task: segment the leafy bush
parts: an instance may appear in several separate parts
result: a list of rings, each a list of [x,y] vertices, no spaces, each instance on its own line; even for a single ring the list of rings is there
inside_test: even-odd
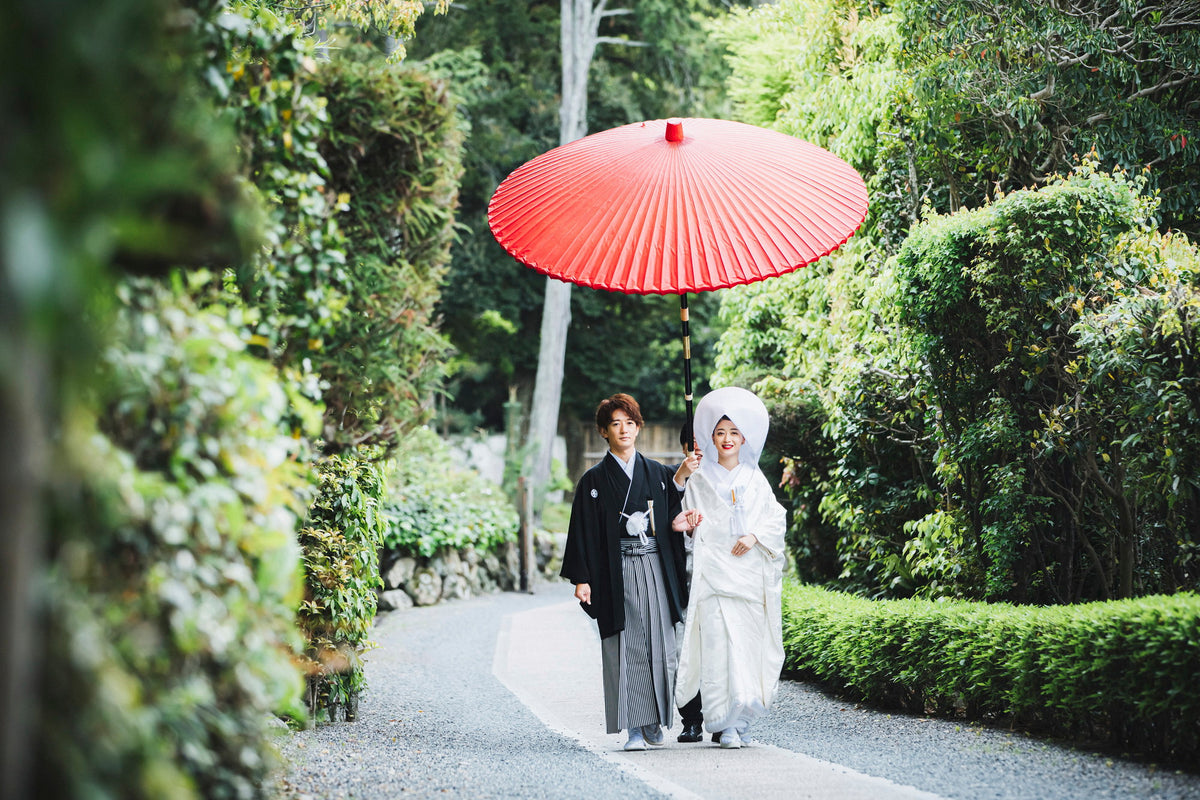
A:
[[[458,550],[471,546],[480,551],[492,551],[505,542],[515,541],[518,527],[518,516],[504,492],[472,471],[454,467],[444,446],[432,431],[422,429],[406,439],[406,447],[393,475],[386,508],[386,529],[383,540],[387,547],[411,555],[429,557],[444,549]]]
[[[802,574],[813,581],[875,597],[924,596],[1062,603],[1200,588],[1200,464],[1190,443],[1200,434],[1199,319],[1192,310],[1200,273],[1200,251],[1183,237],[1160,235],[1151,228],[1154,200],[1140,193],[1140,181],[1084,164],[1072,175],[953,216],[932,216],[913,231],[894,260],[872,264],[870,245],[851,243],[825,264],[727,294],[723,312],[731,321],[721,345],[717,383],[753,384],[772,408],[773,446],[787,457],[786,489],[794,505],[790,543]]]
[[[316,75],[329,119],[318,145],[327,170],[325,191],[337,200],[337,223],[345,238],[346,266],[336,274],[345,300],[328,323],[323,342],[306,354],[324,381],[326,451],[368,444],[390,449],[410,430],[428,420],[450,351],[432,315],[448,265],[459,179],[461,138],[446,86],[415,69],[386,63],[378,51],[355,45],[321,66]]]
[[[1120,545],[1139,554],[1136,563],[1129,559],[1133,574],[1119,577],[1158,592],[1168,592],[1179,586],[1197,586],[1200,576],[1200,454],[1195,445],[1200,422],[1200,250],[1178,235],[1156,235],[1128,241],[1118,257],[1145,265],[1146,277],[1135,287],[1118,292],[1115,302],[1087,310],[1072,329],[1087,356],[1078,367],[1087,395],[1095,400],[1083,415],[1055,415],[1047,426],[1042,446],[1057,447],[1083,433],[1098,441],[1085,468],[1109,486],[1123,489]]]
[[[1191,540],[1195,511],[1200,475],[1194,458],[1161,458],[1175,447],[1150,444],[1165,437],[1178,447],[1200,429],[1188,377],[1195,323],[1191,314],[1168,313],[1173,333],[1155,333],[1159,312],[1150,312],[1146,297],[1178,295],[1185,309],[1200,260],[1184,246],[1168,257],[1163,240],[1149,228],[1154,203],[1139,193],[1139,182],[1096,172],[1094,164],[1084,163],[1073,175],[1053,181],[1040,191],[1015,193],[977,210],[931,219],[913,232],[897,256],[898,303],[926,372],[921,385],[930,418],[946,511],[961,509],[961,539],[986,574],[986,596],[1036,602],[1122,597],[1195,585],[1196,571],[1178,570],[1176,541]],[[1177,564],[1138,563],[1147,545]],[[1170,516],[1154,495],[1177,498]],[[1141,420],[1171,418],[1170,426]]]
[[[365,445],[391,448],[405,431],[429,417],[428,405],[442,379],[447,346],[431,316],[447,264],[460,174],[460,135],[445,87],[414,69],[387,63],[382,52],[355,47],[328,62],[314,58],[314,44],[282,4],[266,0],[249,0],[202,28],[215,65],[208,75],[222,112],[237,128],[246,173],[267,214],[262,221],[268,245],[253,261],[236,265],[224,287],[248,308],[242,324],[255,352],[285,370],[303,373],[305,393],[325,406],[324,451],[329,454]]]
[[[144,286],[122,288],[124,307],[102,366],[97,431],[82,408],[74,409],[67,433],[78,475],[62,476],[55,504],[57,518],[47,588],[48,616],[37,796],[137,798],[257,797],[274,760],[269,721],[272,715],[303,717],[301,674],[293,660],[301,643],[294,626],[299,555],[293,532],[308,499],[308,473],[300,442],[281,430],[294,407],[270,366],[245,354],[242,341],[220,313],[200,312],[184,300]]]
[[[309,511],[308,521],[298,535],[304,552],[305,596],[300,606],[300,623],[307,640],[308,687],[306,702],[316,717],[325,712],[332,721],[339,707],[345,708],[346,721],[355,719],[358,696],[364,686],[361,655],[370,645],[367,638],[376,614],[376,590],[381,584],[379,572],[379,548],[382,542],[383,521],[380,514],[384,487],[381,468],[373,462],[333,455],[317,463],[321,490]]]
[[[1111,744],[1184,763],[1193,763],[1200,754],[1200,733],[1194,723],[1200,716],[1200,691],[1194,678],[1200,668],[1200,596],[1191,593],[1048,608],[950,601],[904,600],[880,601],[789,583],[784,596],[784,637],[787,667],[873,702],[899,706],[913,713],[964,714],[973,718],[1005,716],[1021,726],[1082,739],[1105,733]]]

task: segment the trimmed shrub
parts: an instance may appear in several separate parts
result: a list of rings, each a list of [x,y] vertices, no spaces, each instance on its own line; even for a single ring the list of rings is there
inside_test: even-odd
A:
[[[937,713],[979,718],[1009,717],[1018,726],[1075,738],[1105,738],[1112,745],[1183,763],[1200,757],[1200,691],[1195,680],[1200,671],[1200,596],[1191,593],[1047,608],[953,601],[903,600],[878,601],[791,583],[784,593],[784,640],[788,669],[842,689],[859,698],[920,714]]]
[[[381,584],[379,572],[379,549],[382,543],[383,526],[380,511],[385,486],[380,465],[343,455],[326,458],[317,464],[322,488],[310,510],[307,525],[300,532],[306,583],[299,616],[301,628],[307,640],[306,661],[309,672],[306,701],[315,718],[335,719],[339,709],[344,709],[347,722],[356,719],[358,697],[364,687],[362,655],[371,645],[367,639],[376,615],[376,590]]]

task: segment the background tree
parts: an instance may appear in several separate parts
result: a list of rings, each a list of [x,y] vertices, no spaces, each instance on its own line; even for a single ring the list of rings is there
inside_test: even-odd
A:
[[[534,380],[545,278],[513,261],[494,241],[486,224],[486,204],[500,181],[517,166],[558,144],[559,4],[554,2],[472,3],[470,14],[451,10],[448,16],[419,20],[417,38],[410,46],[410,58],[422,59],[429,69],[456,76],[451,80],[469,124],[459,219],[466,229],[455,246],[448,287],[439,306],[446,332],[458,351],[449,387],[453,399],[443,423],[453,426],[503,427],[502,407],[512,386],[528,408]],[[598,130],[641,119],[671,116],[722,116],[720,80],[726,69],[702,24],[724,7],[716,2],[663,2],[634,3],[633,14],[605,18],[599,34],[642,43],[646,46],[601,48],[593,60],[589,87],[588,130]],[[678,349],[678,312],[660,298],[630,297],[576,287],[571,292],[571,333],[567,338],[561,403],[573,415],[589,416],[597,398],[617,388],[638,387],[651,420],[682,414],[681,388],[672,386]],[[715,298],[701,295],[694,309],[697,374],[705,375],[717,324]],[[645,357],[647,350],[666,355],[668,363]]]
[[[523,471],[530,480],[534,495],[534,516],[540,522],[541,496],[550,480],[553,445],[557,433],[570,315],[571,283],[546,277],[536,373],[528,425],[529,454]],[[630,9],[607,9],[607,0],[561,0],[560,13],[561,90],[559,111],[560,146],[581,138],[587,133],[588,77],[592,60],[598,44],[631,44],[616,37],[599,37],[599,29],[605,18],[630,13]]]
[[[1133,5],[1101,0],[1048,4],[1022,1],[956,0],[908,3],[896,3],[906,44],[898,61],[911,76],[914,99],[922,113],[896,120],[901,133],[912,137],[918,174],[942,187],[937,206],[951,210],[977,204],[994,191],[1036,186],[1057,172],[1069,171],[1073,157],[1095,150],[1102,164],[1133,170],[1149,166],[1150,189],[1161,191],[1162,224],[1200,236],[1200,158],[1195,137],[1200,125],[1200,8],[1188,0]]]

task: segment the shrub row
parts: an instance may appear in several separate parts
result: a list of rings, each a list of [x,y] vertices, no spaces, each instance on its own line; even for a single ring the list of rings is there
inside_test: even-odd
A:
[[[1191,593],[1056,607],[1038,607],[951,601],[905,600],[877,601],[792,583],[784,594],[784,640],[787,669],[831,685],[861,699],[914,712],[1008,720],[1019,727],[1077,739],[1105,739],[1113,746],[1172,761],[1193,763],[1200,754],[1200,683],[1200,596]]]

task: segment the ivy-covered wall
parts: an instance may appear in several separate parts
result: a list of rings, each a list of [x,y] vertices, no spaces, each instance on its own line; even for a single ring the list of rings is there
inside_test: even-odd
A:
[[[385,460],[404,456],[398,442],[423,422],[441,377],[443,346],[430,316],[448,247],[459,171],[457,123],[443,85],[379,57],[354,67],[318,62],[312,41],[286,8],[263,2],[116,0],[103,5],[14,2],[3,27],[5,77],[0,218],[3,223],[3,374],[4,435],[24,431],[11,460],[27,469],[20,494],[2,493],[15,525],[3,566],[10,597],[3,676],[4,794],[13,796],[146,798],[259,797],[269,785],[274,719],[305,720],[304,654],[318,654],[327,640],[355,648],[374,617],[379,529],[368,499],[381,488]],[[359,546],[343,574],[347,583],[321,596],[322,565],[339,539]],[[305,599],[321,603],[330,628],[295,624]]]

